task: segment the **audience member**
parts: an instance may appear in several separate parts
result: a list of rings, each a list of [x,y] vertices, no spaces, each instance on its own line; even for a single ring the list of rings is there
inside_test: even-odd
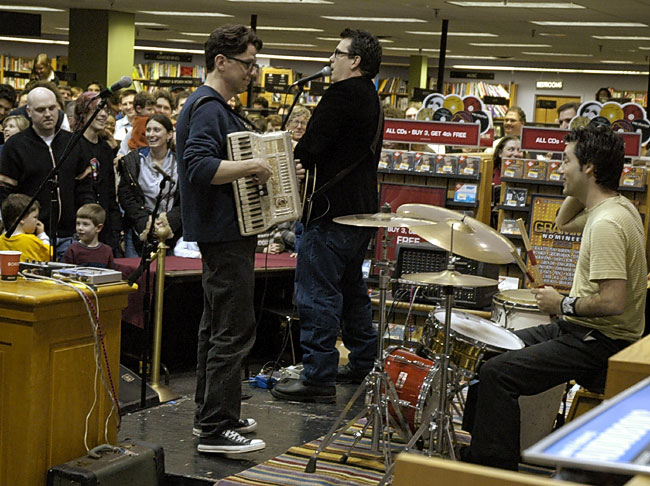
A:
[[[609,89],[605,87],[598,89],[595,96],[595,100],[601,102],[599,103],[604,103],[608,101],[611,97],[611,93]]]
[[[132,121],[136,114],[134,106],[134,98],[137,92],[132,89],[125,89],[120,91],[119,102],[120,112],[122,116],[118,119],[117,118],[114,133],[114,138],[119,141],[122,141],[132,127]]]
[[[262,96],[257,96],[253,101],[253,108],[258,111],[259,115],[266,118],[269,114],[268,110],[269,106],[268,100]]]
[[[100,133],[100,137],[106,141],[113,151],[114,155],[116,155],[119,148],[119,142],[115,139],[113,135],[115,131],[116,121],[113,115],[107,115],[106,121],[104,129],[102,133]]]
[[[100,82],[96,81],[90,81],[85,88],[84,92],[91,92],[98,93],[102,91],[103,90],[103,86]]]
[[[40,53],[34,58],[32,72],[30,78],[34,80],[43,81],[51,81],[57,85],[59,84],[59,80],[52,67],[52,62],[46,53]]]
[[[72,93],[71,98],[72,101],[76,101],[79,95],[83,93],[83,91],[80,87],[74,86],[73,85],[71,89]]]
[[[64,107],[67,106],[68,102],[72,101],[72,88],[68,85],[59,85],[58,88],[60,94],[64,104]]]
[[[184,90],[176,94],[174,109],[174,113],[176,116],[181,113],[180,112],[182,108],[190,94],[188,91]]]
[[[154,94],[154,98],[155,102],[154,109],[155,113],[159,113],[171,118],[173,110],[173,100],[170,94],[163,90],[159,90]]]
[[[104,226],[106,214],[105,210],[98,204],[85,204],[77,210],[76,219],[76,233],[78,240],[69,247],[64,256],[63,262],[90,267],[105,268],[114,268],[114,256],[111,247],[99,241],[99,236]]]
[[[2,124],[2,133],[5,143],[12,136],[27,128],[29,125],[29,121],[24,117],[20,115],[13,115],[5,118]],[[0,155],[4,145],[2,144],[0,147]]]
[[[59,108],[56,129],[60,128],[69,131],[70,129],[70,122],[66,114],[63,110],[64,104],[56,84],[50,81],[30,81],[26,86],[21,96],[22,97],[25,93],[28,96],[31,91],[37,88],[46,88],[54,94],[56,102]],[[27,110],[27,103],[13,110],[8,114],[13,115],[22,115],[29,119],[31,118]]]
[[[266,117],[267,131],[267,132],[271,132],[278,131],[281,129],[282,121],[282,117],[278,115],[273,115],[273,114]]]
[[[301,105],[296,105],[290,116],[287,124],[287,128],[291,135],[293,145],[295,146],[304,134],[311,115],[309,109]]]
[[[91,124],[85,131],[79,142],[79,148],[84,159],[88,164],[91,170],[91,178],[95,202],[101,206],[106,213],[102,219],[103,230],[100,235],[100,240],[110,246],[115,254],[120,255],[120,238],[122,229],[120,208],[117,203],[115,177],[113,166],[113,150],[103,137],[107,115],[106,110],[102,109],[97,115]],[[97,107],[98,101],[90,91],[81,95],[75,103],[75,118],[77,127],[81,127]]]
[[[145,240],[162,178],[161,174],[154,169],[154,164],[171,177],[164,190],[158,217],[155,223],[157,227],[164,224],[161,215],[166,214],[170,230],[177,240],[180,236],[181,219],[180,214],[180,198],[178,190],[178,174],[175,154],[171,147],[173,128],[170,118],[160,114],[152,114],[146,124],[146,133],[147,147],[131,151],[121,159],[119,166],[121,176],[118,189],[118,197],[124,213],[125,249],[126,257],[137,257],[141,249],[141,242]]]
[[[526,122],[526,115],[522,108],[518,106],[512,106],[508,108],[508,109],[504,117],[504,136],[514,136],[521,137],[521,133],[522,129]]]
[[[495,149],[492,159],[493,159],[493,170],[492,185],[496,186],[500,185],[502,163],[503,159],[514,158],[519,158],[523,157],[523,153],[521,150],[521,145],[519,137],[515,136],[506,136],[501,138]]]
[[[266,231],[257,235],[257,242],[256,253],[280,254],[285,251],[294,251],[296,242],[295,227],[296,229],[296,221],[282,223],[275,225]]]
[[[0,200],[4,200],[10,194],[15,192],[33,195],[52,169],[53,160],[58,162],[72,135],[69,131],[56,128],[59,109],[53,92],[43,87],[37,87],[29,93],[26,109],[32,120],[32,125],[25,130],[11,137],[4,147],[0,161]],[[65,251],[72,243],[72,235],[74,231],[74,216],[78,207],[94,200],[88,164],[83,158],[79,149],[75,147],[60,168],[58,175],[58,184],[57,193],[60,206],[59,211],[57,238],[57,258],[62,257]],[[42,191],[38,197],[41,209],[40,217],[43,222],[48,222],[51,208],[51,197],[49,191]]]
[[[563,129],[570,129],[570,121],[577,115],[579,104],[574,102],[569,102],[564,104],[557,108],[558,118],[559,127]]]
[[[40,206],[36,200],[27,215],[19,222],[11,237],[7,237],[5,232],[0,237],[0,250],[21,251],[20,261],[32,260],[39,261],[50,261],[51,248],[49,244],[49,238],[45,232],[43,223],[38,219]],[[10,194],[2,204],[1,209],[5,230],[13,225],[31,200],[30,196],[23,194]]]
[[[422,105],[420,102],[410,102],[405,112],[405,118],[409,120],[415,120],[417,116],[417,112],[418,112]]]
[[[15,89],[11,86],[7,84],[0,84],[0,123],[2,123],[5,117],[7,117],[14,107],[16,103],[17,95]]]
[[[155,102],[152,94],[147,92],[139,92],[134,97],[133,103],[134,107],[135,115],[132,121],[132,128],[122,140],[118,154],[121,155],[126,155],[129,151],[144,147],[147,145],[145,133],[146,124],[150,115],[154,113],[154,106]]]

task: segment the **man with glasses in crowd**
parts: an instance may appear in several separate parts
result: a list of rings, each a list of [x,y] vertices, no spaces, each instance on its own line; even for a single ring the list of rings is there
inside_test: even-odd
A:
[[[372,79],[377,75],[381,61],[381,47],[376,37],[365,31],[346,29],[341,34],[341,40],[330,59],[332,84],[322,97],[294,151],[295,155],[308,170],[316,169],[316,189],[311,210],[307,209],[303,218],[305,227],[298,254],[295,282],[295,291],[300,320],[304,370],[299,379],[283,379],[272,390],[272,394],[280,399],[329,403],[336,401],[336,381],[361,381],[373,367],[377,335],[372,325],[371,306],[361,268],[373,230],[337,224],[332,221],[335,217],[359,213],[375,213],[377,209],[377,186],[376,169],[379,158],[383,128],[382,110]],[[337,370],[339,355],[336,342],[339,327],[342,331],[343,344],[350,350],[348,366]]]
[[[179,116],[177,126],[177,154],[184,237],[187,241],[197,241],[202,255],[203,271],[204,309],[198,332],[196,408],[193,433],[199,436],[198,451],[209,453],[242,453],[263,449],[266,443],[259,439],[249,439],[240,435],[256,430],[257,424],[253,418],[240,419],[242,363],[255,342],[255,322],[253,296],[256,236],[242,237],[239,230],[232,181],[247,176],[254,176],[261,185],[273,174],[267,161],[258,158],[240,161],[227,160],[227,134],[248,129],[228,105],[226,101],[244,91],[258,71],[255,58],[263,43],[253,31],[242,25],[225,25],[213,31],[205,44],[206,80],[187,100]]]

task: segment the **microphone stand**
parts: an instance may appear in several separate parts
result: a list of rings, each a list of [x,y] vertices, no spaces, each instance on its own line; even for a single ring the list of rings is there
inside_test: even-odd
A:
[[[151,261],[147,258],[155,247],[154,241],[155,223],[167,180],[163,177],[160,183],[153,210],[151,214],[151,223],[145,240],[143,245],[140,264],[128,279],[129,283],[134,283],[144,272],[145,284],[145,289],[143,297],[143,324],[146,337],[146,342],[141,351],[141,392],[140,396],[141,400],[140,408],[146,408],[146,399],[147,369],[150,359],[150,354],[149,349],[153,340],[153,330],[151,324],[151,310],[153,303],[151,298],[150,277],[150,265]]]
[[[90,126],[99,112],[107,105],[107,98],[102,98],[93,112],[81,129],[75,130],[72,137],[68,142],[59,160],[39,186],[30,201],[13,224],[7,229],[6,234],[7,238],[11,237],[21,220],[28,214],[30,209],[47,184],[50,189],[50,198],[51,204],[48,225],[48,231],[50,238],[50,244],[52,248],[51,261],[56,261],[57,235],[59,216],[58,191],[58,181],[57,176],[61,168],[66,161],[72,150],[76,146],[88,127]]]
[[[296,94],[294,94],[294,98],[292,103],[290,107],[283,120],[280,130],[284,131],[288,122],[290,116],[299,98],[302,94],[304,90],[304,83],[297,84],[298,90]],[[287,89],[285,95],[288,95],[290,91],[294,85],[290,85]]]

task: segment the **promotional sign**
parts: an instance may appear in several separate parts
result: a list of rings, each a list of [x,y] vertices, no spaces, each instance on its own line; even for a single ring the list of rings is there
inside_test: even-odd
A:
[[[561,291],[564,290],[569,291],[572,285],[580,249],[581,233],[567,233],[559,230],[555,223],[555,217],[565,198],[558,196],[533,196],[529,231],[531,246],[538,262],[544,284],[552,286]]]
[[[522,126],[521,146],[522,150],[528,150],[542,152],[557,152],[562,153],[565,148],[564,137],[571,130],[556,128],[534,127]],[[635,157],[639,156],[641,152],[642,136],[641,132],[632,133],[618,132],[624,139],[626,157]]]
[[[414,143],[424,143],[465,146],[475,147],[479,145],[480,135],[480,125],[476,123],[431,122],[415,120],[386,119],[384,129],[384,140],[388,141]]]
[[[492,126],[492,121],[491,114],[486,109],[483,100],[473,95],[469,95],[462,97],[455,94],[443,95],[439,93],[432,93],[423,100],[423,105],[417,113],[416,118],[418,120],[440,122],[478,123],[480,126],[479,134],[485,134]]]
[[[413,186],[400,184],[382,183],[380,190],[380,207],[386,203],[390,204],[392,212],[396,213],[398,208],[403,204],[410,203],[418,203],[444,207],[446,195],[446,187],[422,186]],[[406,227],[390,227],[385,229],[387,230],[387,258],[393,261],[395,257],[396,245],[403,244],[426,243],[426,241]],[[382,244],[384,232],[384,228],[379,228],[377,236],[377,241],[375,249],[377,261],[382,258]]]

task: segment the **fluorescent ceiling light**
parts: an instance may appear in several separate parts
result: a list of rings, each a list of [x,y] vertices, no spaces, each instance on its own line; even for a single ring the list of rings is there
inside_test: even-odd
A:
[[[134,50],[143,51],[167,52],[178,53],[204,54],[204,50],[194,49],[172,48],[168,47],[152,46],[143,46],[137,45],[139,46],[134,46]]]
[[[274,3],[297,4],[333,4],[333,1],[323,0],[226,0],[234,3]]]
[[[463,7],[478,7],[501,8],[532,8],[541,9],[545,8],[562,9],[584,9],[587,7],[570,2],[560,2],[556,3],[550,2],[535,2],[489,1],[450,1],[447,3]]]
[[[197,42],[189,39],[172,38],[168,38],[167,41],[174,42],[188,43],[197,44]]]
[[[206,37],[210,35],[210,33],[192,32],[180,32],[181,35],[191,36]]]
[[[532,23],[537,25],[550,26],[577,27],[648,27],[647,24],[636,22],[603,22],[581,21],[529,21]]]
[[[590,74],[623,75],[646,76],[650,74],[648,71],[624,71],[616,70],[594,69],[553,68],[531,67],[503,66],[466,65],[453,65],[454,69],[487,70],[485,71],[510,71],[533,72],[567,73]]]
[[[631,61],[617,60],[601,60],[600,63],[611,64],[633,64],[635,63]]]
[[[55,30],[68,31],[69,31],[69,28],[67,27],[56,27]]]
[[[648,36],[605,36],[593,35],[592,37],[596,39],[605,40],[619,40],[640,41],[649,41],[650,37]]]
[[[193,17],[233,17],[233,15],[226,14],[215,12],[205,12],[173,11],[138,11],[138,13],[146,14],[150,15],[167,16]]]
[[[466,59],[487,60],[496,60],[500,58],[498,58],[494,56],[485,56],[463,55],[447,55],[446,58],[449,59]]]
[[[639,46],[638,49],[643,50],[650,50],[650,46],[647,47],[643,47]]]
[[[564,33],[545,33],[541,32],[536,35],[538,35],[544,37],[566,37],[566,34]]]
[[[0,41],[17,42],[29,43],[42,44],[48,44],[67,45],[70,43],[66,40],[55,40],[39,38],[10,37],[0,36]]]
[[[168,27],[168,24],[163,24],[155,22],[134,22],[134,25],[138,26],[149,27]]]
[[[553,47],[548,44],[522,44],[500,43],[469,43],[469,45],[483,47],[507,47],[520,48],[537,47],[535,48],[544,47]]]
[[[323,32],[323,29],[304,27],[295,27],[287,26],[289,27],[281,26],[257,26],[255,30],[272,31],[281,31],[304,32]]]
[[[498,35],[490,33],[484,32],[448,32],[448,37],[498,37]],[[441,32],[416,31],[415,31],[405,31],[405,33],[416,35],[440,36]]]
[[[304,47],[315,47],[315,45],[313,44],[288,43],[283,43],[265,42],[264,47],[299,47],[299,48]]]
[[[408,23],[425,23],[426,21],[421,19],[413,18],[401,18],[379,17],[363,17],[341,16],[321,16],[321,18],[338,21],[347,21],[370,22],[385,22]]]
[[[422,48],[402,47],[385,47],[384,50],[409,51],[407,52],[438,52],[441,50],[437,49]]]
[[[61,9],[45,7],[37,6],[8,5],[0,5],[0,10],[10,10],[27,11],[50,12],[65,12],[65,10]]]
[[[569,57],[593,57],[593,55],[591,54],[563,53],[557,53],[541,52],[537,52],[525,51],[521,54],[532,55],[546,56]]]

